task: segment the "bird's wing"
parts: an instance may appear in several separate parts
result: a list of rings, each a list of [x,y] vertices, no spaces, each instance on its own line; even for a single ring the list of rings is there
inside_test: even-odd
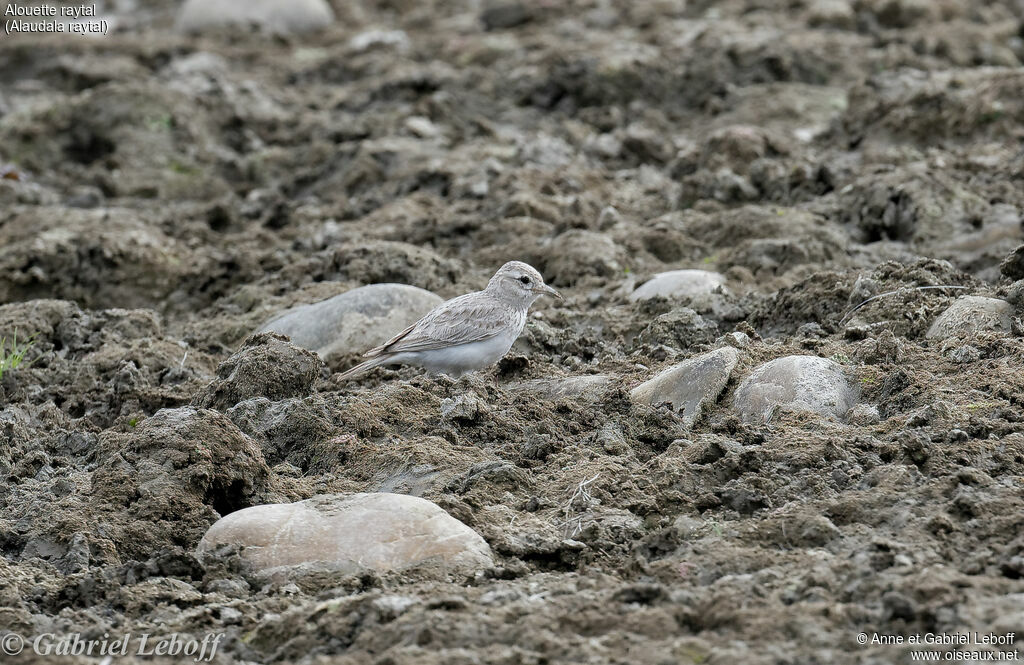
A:
[[[366,356],[430,350],[486,340],[502,332],[510,323],[510,313],[507,307],[478,292],[457,297],[444,303],[382,345],[367,352]]]

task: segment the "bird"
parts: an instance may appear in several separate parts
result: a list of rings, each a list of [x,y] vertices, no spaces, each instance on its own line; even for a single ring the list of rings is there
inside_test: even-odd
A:
[[[510,261],[499,268],[483,290],[462,295],[442,303],[419,320],[383,344],[363,354],[368,359],[339,375],[339,379],[349,379],[382,365],[403,364],[423,367],[431,374],[445,374],[457,379],[464,374],[490,366],[505,356],[524,328],[529,308],[540,296],[549,295],[562,299],[562,295],[545,283],[542,276],[535,268],[521,261]]]

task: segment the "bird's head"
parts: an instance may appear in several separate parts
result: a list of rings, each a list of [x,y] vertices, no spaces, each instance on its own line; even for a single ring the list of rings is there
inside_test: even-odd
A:
[[[501,296],[526,305],[532,304],[537,298],[543,295],[551,295],[561,299],[562,297],[557,291],[545,284],[543,278],[539,272],[528,264],[518,261],[511,261],[502,266],[490,280],[487,289]]]

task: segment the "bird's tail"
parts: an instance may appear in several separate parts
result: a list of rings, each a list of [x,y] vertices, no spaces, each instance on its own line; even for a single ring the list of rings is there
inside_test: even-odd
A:
[[[378,355],[363,362],[347,370],[339,375],[338,379],[347,379],[355,377],[381,365],[387,364],[390,356]]]

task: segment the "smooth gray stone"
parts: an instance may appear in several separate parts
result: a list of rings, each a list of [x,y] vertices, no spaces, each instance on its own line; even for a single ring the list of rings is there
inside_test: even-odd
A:
[[[179,30],[189,33],[196,33],[206,30],[230,27],[248,28],[253,25],[265,32],[273,34],[298,34],[322,29],[334,22],[334,14],[326,0],[247,0],[243,2],[236,0],[186,0],[179,13],[177,24]]]
[[[374,284],[354,289],[317,303],[294,307],[278,315],[260,328],[259,332],[271,331],[289,335],[293,344],[316,352],[325,360],[336,354],[361,353],[383,343],[415,322],[444,301],[438,296],[421,288],[400,284]]]
[[[468,574],[493,565],[491,549],[481,536],[435,504],[422,498],[390,493],[358,493],[345,495],[323,495],[295,503],[256,506],[230,513],[211,526],[198,545],[197,557],[203,560],[218,546],[232,544],[240,547],[240,555],[255,572],[271,574],[301,567],[306,570],[325,570],[342,574],[394,570],[423,565],[433,565],[449,573]]]
[[[745,422],[767,421],[777,406],[808,411],[843,420],[856,401],[856,391],[850,386],[841,366],[829,359],[811,356],[786,356],[761,365],[737,388],[734,400],[735,409]]]
[[[940,341],[950,337],[960,337],[978,332],[1010,332],[1014,308],[1009,302],[1000,299],[976,296],[964,296],[954,301],[933,323],[926,334],[926,338]]]
[[[668,403],[691,425],[699,418],[707,407],[715,402],[727,383],[730,375],[738,360],[738,351],[732,347],[723,347],[688,360],[665,370],[633,389],[630,394],[632,401],[653,406]]]
[[[654,297],[679,298],[711,293],[725,286],[725,277],[719,273],[701,270],[678,270],[659,273],[636,289],[628,298],[632,302],[646,300]]]

